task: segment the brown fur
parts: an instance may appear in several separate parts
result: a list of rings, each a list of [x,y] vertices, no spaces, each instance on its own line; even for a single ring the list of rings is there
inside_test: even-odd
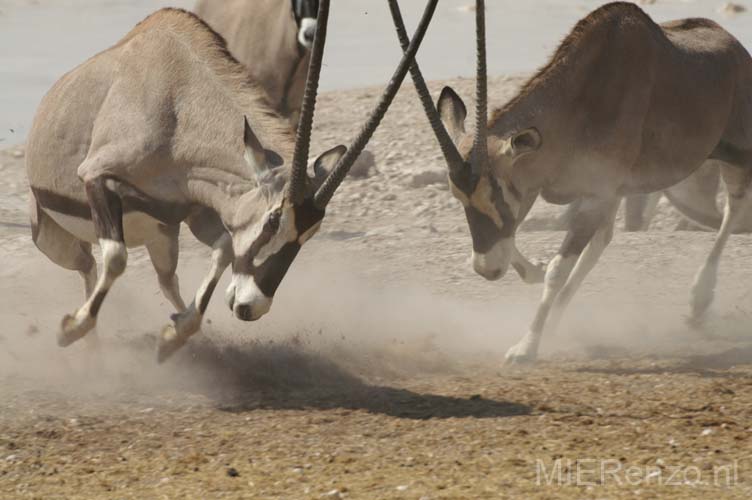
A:
[[[660,27],[653,22],[641,9],[632,3],[622,2],[614,2],[597,9],[579,21],[561,42],[548,62],[542,67],[523,85],[512,99],[502,107],[495,110],[489,122],[489,128],[492,128],[501,117],[505,113],[537,88],[558,77],[561,71],[566,71],[572,57],[577,55],[585,40],[589,38],[594,31],[603,32],[605,25],[609,25],[627,22],[632,18],[638,18],[654,26],[657,32],[660,32]]]

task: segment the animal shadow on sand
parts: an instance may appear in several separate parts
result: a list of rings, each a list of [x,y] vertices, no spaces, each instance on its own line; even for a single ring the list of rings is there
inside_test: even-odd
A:
[[[220,410],[231,412],[244,412],[262,409],[287,410],[359,410],[401,418],[422,420],[436,418],[496,418],[531,414],[531,407],[513,402],[491,400],[476,396],[465,398],[413,392],[406,389],[370,384],[328,358],[293,342],[256,343],[237,345],[219,345],[204,338],[190,344],[177,362],[189,364],[192,371],[198,370],[204,375],[203,393],[216,403]]]

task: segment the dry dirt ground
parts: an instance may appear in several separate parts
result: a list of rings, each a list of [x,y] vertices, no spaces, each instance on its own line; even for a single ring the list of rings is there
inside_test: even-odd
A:
[[[470,244],[461,209],[444,184],[441,157],[408,84],[369,146],[377,161],[369,178],[348,181],[337,194],[320,234],[306,246],[280,288],[272,312],[257,324],[234,322],[217,292],[204,332],[165,366],[155,365],[154,337],[170,314],[142,250],[131,251],[128,270],[104,305],[100,322],[102,353],[93,356],[83,343],[64,350],[55,347],[55,331],[63,314],[78,307],[82,292],[78,276],[51,265],[32,245],[27,224],[22,147],[0,152],[0,498],[340,498],[413,499],[470,498],[750,498],[752,494],[752,340],[751,333],[752,238],[733,236],[721,267],[717,300],[703,328],[693,331],[683,323],[691,277],[712,244],[711,232],[672,232],[678,217],[664,204],[649,233],[619,233],[577,297],[559,334],[544,340],[541,363],[529,368],[501,368],[503,353],[525,331],[541,291],[511,275],[490,284],[473,274],[468,263]],[[351,137],[376,96],[378,88],[322,95],[314,151]],[[535,221],[517,236],[520,248],[533,259],[549,260],[564,234],[547,229],[561,210],[541,203],[530,216]],[[184,295],[191,295],[208,264],[208,252],[185,236],[180,271]],[[521,79],[501,78],[492,81],[492,99],[498,105],[510,96]],[[472,95],[470,80],[452,81],[466,99]]]

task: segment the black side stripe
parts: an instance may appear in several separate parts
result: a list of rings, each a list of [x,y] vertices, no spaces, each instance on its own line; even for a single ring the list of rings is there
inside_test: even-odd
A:
[[[122,203],[123,213],[144,213],[166,225],[178,224],[187,218],[194,206],[187,204],[160,201],[149,197],[132,187],[128,186],[128,194],[122,197]],[[40,206],[49,210],[82,219],[91,220],[91,209],[88,203],[44,189],[32,187],[32,191]]]

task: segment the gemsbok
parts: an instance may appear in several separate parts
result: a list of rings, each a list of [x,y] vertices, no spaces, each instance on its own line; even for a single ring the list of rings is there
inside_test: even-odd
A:
[[[144,20],[116,45],[97,55],[61,78],[43,99],[35,117],[27,147],[27,173],[31,191],[31,216],[33,241],[56,265],[79,272],[85,281],[86,301],[75,313],[63,319],[57,342],[64,347],[93,331],[102,303],[114,282],[126,269],[127,247],[146,246],[158,277],[161,290],[178,312],[159,338],[158,359],[163,361],[198,331],[210,298],[223,271],[232,263],[232,280],[227,292],[228,305],[239,320],[257,320],[270,309],[274,294],[303,244],[318,231],[329,201],[384,116],[406,74],[430,22],[438,0],[428,0],[414,38],[366,123],[348,148],[337,146],[317,157],[308,176],[308,156],[316,97],[326,35],[329,0],[320,0],[317,27],[300,121],[295,140],[289,125],[267,105],[262,92],[228,51],[221,37],[195,15],[179,9],[162,9]],[[184,221],[199,241],[213,247],[211,267],[188,308],[181,298],[175,273],[178,256],[178,232]],[[103,261],[99,278],[91,249],[93,243],[101,245]]]
[[[291,125],[296,126],[303,98],[307,69],[316,28],[316,18],[318,10],[318,0],[198,0],[194,11],[226,40],[228,49],[248,70],[253,78],[266,92],[275,111],[282,116],[289,118]]]
[[[661,191],[689,176],[709,158],[723,161],[721,172],[729,194],[717,240],[695,278],[691,295],[692,317],[698,321],[712,301],[721,253],[748,199],[752,168],[752,60],[743,45],[716,23],[706,19],[684,19],[658,25],[635,4],[620,2],[604,5],[581,20],[559,46],[549,63],[535,74],[509,102],[487,119],[487,84],[485,36],[485,1],[476,0],[477,57],[476,130],[472,136],[465,131],[466,107],[452,88],[444,88],[435,109],[416,62],[410,72],[448,164],[451,191],[464,207],[472,237],[474,270],[491,281],[503,277],[514,254],[515,229],[536,196],[559,205],[582,199],[558,254],[547,265],[542,299],[528,333],[506,353],[507,363],[535,361],[544,328],[554,328],[569,302],[612,238],[615,214],[620,198],[628,194]],[[389,3],[402,45],[408,42],[395,2]]]

